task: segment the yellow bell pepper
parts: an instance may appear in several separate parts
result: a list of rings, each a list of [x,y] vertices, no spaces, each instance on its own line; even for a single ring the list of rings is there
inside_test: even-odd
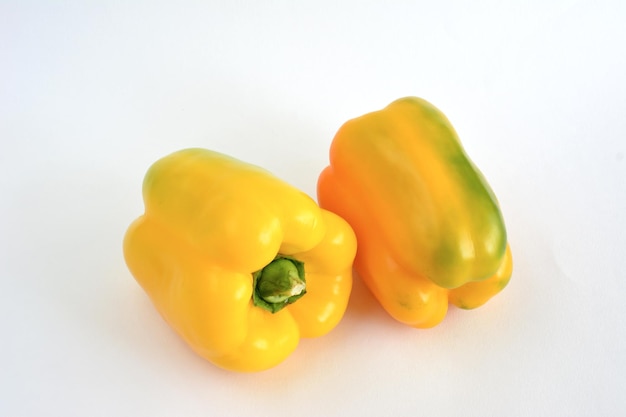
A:
[[[337,133],[330,148],[330,165],[322,172],[318,181],[318,199],[320,206],[339,214],[351,224],[357,236],[358,246],[355,269],[387,312],[399,321],[418,328],[432,327],[441,322],[446,315],[449,303],[466,309],[479,307],[508,284],[512,271],[512,262],[504,222],[497,200],[485,179],[466,154],[451,124],[441,112],[425,100],[409,97],[395,101],[383,109],[346,122]]]
[[[246,372],[261,371],[279,364],[293,352],[301,337],[316,337],[327,333],[337,325],[345,312],[352,284],[352,264],[356,250],[356,239],[350,226],[337,215],[322,209],[307,195],[257,167],[209,150],[187,149],[166,156],[152,165],[145,176],[143,187],[145,213],[131,224],[124,238],[124,256],[130,271],[151,299],[159,313],[194,351],[216,365],[225,369]]]

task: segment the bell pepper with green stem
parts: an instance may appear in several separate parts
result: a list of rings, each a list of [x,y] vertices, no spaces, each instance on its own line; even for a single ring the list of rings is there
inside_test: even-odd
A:
[[[143,190],[145,213],[131,224],[124,238],[124,256],[130,271],[151,299],[159,313],[194,351],[219,367],[242,372],[262,371],[279,364],[293,352],[301,337],[316,337],[326,334],[338,324],[346,309],[352,283],[352,264],[356,250],[356,240],[351,227],[337,215],[319,208],[310,197],[260,168],[212,151],[200,149],[186,149],[162,158],[151,166],[144,179]]]
[[[339,130],[333,140],[330,151],[330,164],[321,174],[318,181],[318,200],[321,206],[338,214],[349,222],[357,235],[358,246],[355,269],[387,312],[402,323],[421,328],[431,327],[442,321],[450,303],[462,308],[475,308],[483,304],[508,284],[512,271],[511,251],[508,246],[505,224],[496,197],[483,176],[467,155],[448,119],[434,106],[422,99],[407,97],[396,101],[383,109],[346,122]]]

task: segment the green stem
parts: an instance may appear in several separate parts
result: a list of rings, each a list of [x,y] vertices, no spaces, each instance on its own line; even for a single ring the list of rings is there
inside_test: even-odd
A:
[[[278,255],[273,261],[262,269],[253,274],[253,283],[254,287],[253,298],[254,305],[271,312],[276,313],[289,304],[294,302],[306,293],[306,286],[304,270],[304,264],[297,260],[286,256]]]

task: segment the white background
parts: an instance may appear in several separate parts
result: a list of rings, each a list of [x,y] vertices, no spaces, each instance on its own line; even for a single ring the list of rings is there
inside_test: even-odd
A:
[[[314,416],[349,415],[374,416],[613,416],[626,414],[626,81],[626,4],[622,1],[292,1],[102,1],[0,1],[0,416]],[[166,326],[125,267],[120,244],[127,225],[142,212],[141,182],[148,165],[172,151],[191,146],[210,148],[262,166],[315,197],[316,176],[327,163],[329,143],[341,123],[407,95],[418,95],[434,103],[452,120],[470,156],[488,178],[503,208],[515,261],[513,278],[506,290],[481,309],[468,312],[453,309],[442,324],[431,330],[415,330],[392,321],[357,280],[348,312],[338,327],[326,337],[302,341],[296,352],[279,367],[257,374],[226,373],[197,357]]]

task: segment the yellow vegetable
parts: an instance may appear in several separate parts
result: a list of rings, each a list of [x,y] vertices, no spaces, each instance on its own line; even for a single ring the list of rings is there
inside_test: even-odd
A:
[[[146,175],[143,186],[145,213],[130,225],[124,240],[124,254],[129,269],[165,320],[198,354],[222,368],[239,371],[259,371],[278,365],[294,351],[300,338],[322,336],[336,326],[345,312],[352,284],[352,264],[356,249],[355,236],[350,226],[337,215],[319,208],[311,198],[262,169],[215,152],[201,149],[188,149],[171,154],[153,164]]]

